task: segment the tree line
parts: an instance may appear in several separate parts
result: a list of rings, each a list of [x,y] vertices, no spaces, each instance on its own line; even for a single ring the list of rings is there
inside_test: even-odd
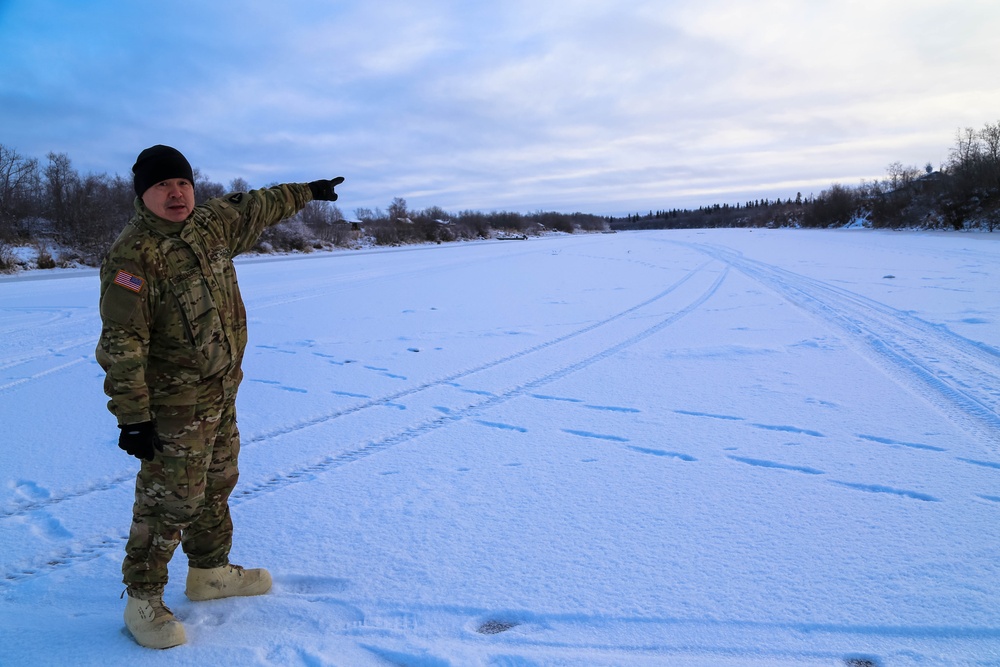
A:
[[[672,229],[718,227],[791,227],[832,228],[858,224],[874,228],[892,229],[907,228],[963,230],[973,228],[991,231],[1000,226],[1000,122],[985,125],[981,129],[967,128],[959,130],[946,162],[936,171],[930,162],[922,168],[895,162],[887,166],[885,178],[862,182],[854,187],[836,183],[818,195],[773,200],[761,199],[740,203],[703,206],[695,210],[659,210],[612,219],[609,223],[613,229]]]
[[[839,227],[858,223],[877,228],[982,228],[991,231],[1000,224],[1000,122],[959,131],[946,163],[936,170],[929,163],[922,169],[895,162],[889,165],[885,177],[851,186],[836,184],[816,195],[717,204],[691,209],[666,209],[618,217],[607,217],[581,213],[538,212],[534,213],[463,211],[452,214],[437,206],[413,211],[401,197],[394,198],[385,209],[356,208],[353,221],[348,221],[337,206],[328,202],[313,202],[297,215],[266,231],[255,249],[261,252],[294,251],[356,246],[361,244],[392,245],[488,238],[524,238],[551,230],[568,233],[636,229],[673,229],[719,227]],[[0,272],[18,268],[13,246],[35,246],[38,268],[80,265],[96,266],[133,212],[133,180],[116,175],[78,173],[65,153],[49,153],[44,164],[0,143]],[[199,203],[228,192],[249,190],[251,185],[238,177],[226,187],[209,179],[195,169],[195,194]]]

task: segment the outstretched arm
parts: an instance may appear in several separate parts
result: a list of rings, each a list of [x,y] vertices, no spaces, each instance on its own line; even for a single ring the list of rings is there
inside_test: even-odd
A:
[[[214,214],[203,220],[203,224],[210,226],[222,224],[221,236],[227,239],[233,257],[252,248],[266,228],[292,216],[303,208],[309,201],[316,200],[334,201],[337,197],[334,187],[344,181],[343,176],[331,180],[317,181],[308,184],[298,183],[284,184],[243,193],[234,193],[205,203]]]

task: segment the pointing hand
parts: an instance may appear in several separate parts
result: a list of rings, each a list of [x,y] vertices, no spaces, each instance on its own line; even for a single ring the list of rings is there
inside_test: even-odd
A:
[[[311,182],[308,185],[311,191],[314,200],[331,201],[336,201],[339,195],[335,192],[334,188],[345,180],[344,177],[337,177],[331,180],[319,180]]]

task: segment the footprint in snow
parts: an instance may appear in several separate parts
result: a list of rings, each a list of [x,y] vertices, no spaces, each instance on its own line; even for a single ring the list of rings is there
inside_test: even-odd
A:
[[[292,355],[297,354],[297,352],[289,350],[285,350],[273,345],[257,345],[256,348],[270,351],[275,352]]]
[[[659,457],[674,458],[687,462],[693,462],[698,460],[694,457],[681,453],[649,448],[634,446],[628,446],[628,449],[644,454],[651,455]]]
[[[31,532],[36,535],[48,539],[68,539],[73,537],[72,533],[64,527],[62,523],[57,519],[46,513],[42,513],[42,516],[38,516],[33,519],[31,525]]]
[[[896,495],[902,497],[929,502],[940,502],[940,499],[930,495],[919,492],[879,485],[852,483],[840,481],[830,480],[831,483],[848,488],[869,493]]]
[[[366,368],[365,369],[380,373],[386,377],[394,379],[406,380],[408,377],[396,374],[390,372],[390,369],[381,367],[367,365],[363,367]]]
[[[629,442],[629,439],[624,437],[614,435],[594,433],[594,432],[585,431],[570,429],[562,429],[563,432],[580,437],[603,440],[615,442]]]
[[[34,482],[30,481],[18,481],[16,485],[16,492],[21,496],[30,500],[41,500],[49,498],[51,494],[48,490]]]
[[[824,472],[813,468],[783,464],[773,461],[733,456],[731,455],[727,457],[738,462],[757,467],[796,472],[812,475],[821,475],[825,474]]]
[[[743,417],[709,413],[703,412],[683,410],[673,410],[677,414],[714,419],[734,421],[744,421]]]
[[[301,388],[284,385],[280,381],[260,379],[251,379],[251,382],[263,384],[274,387],[281,390],[296,393],[308,393],[308,390]]]
[[[556,401],[563,402],[578,403],[582,403],[583,401],[578,399],[563,397],[539,394],[531,394],[532,397],[541,400]]]
[[[773,425],[754,423],[750,425],[755,428],[766,430],[799,434],[820,438],[826,437],[821,433],[815,431],[792,426],[782,425]]]
[[[877,436],[861,434],[857,434],[858,438],[871,442],[893,446],[898,446],[930,451],[941,452],[948,451],[940,447],[918,443],[905,442]]]
[[[330,394],[351,398],[367,399],[371,397],[369,395],[349,392],[333,390],[331,390]]]
[[[522,433],[527,433],[529,429],[522,427],[503,423],[491,422],[480,420],[474,420],[479,424],[488,427],[503,430],[515,431]]]
[[[969,464],[987,468],[1000,469],[1000,463],[957,457],[957,460]]]
[[[590,405],[585,405],[584,407],[595,410],[622,413],[640,413],[642,410],[626,407],[610,406]]]
[[[496,395],[492,392],[482,390],[462,389],[463,392],[478,395],[491,397]]]

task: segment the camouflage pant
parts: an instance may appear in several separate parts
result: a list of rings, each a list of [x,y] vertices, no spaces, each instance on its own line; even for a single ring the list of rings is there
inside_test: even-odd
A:
[[[143,461],[137,477],[133,517],[123,565],[123,581],[138,598],[161,593],[168,579],[168,563],[180,543],[191,567],[212,568],[228,564],[233,529],[228,500],[238,480],[239,435],[236,423],[234,399],[218,391],[196,406],[164,406],[156,409],[155,420],[165,450],[157,453],[153,462]]]

